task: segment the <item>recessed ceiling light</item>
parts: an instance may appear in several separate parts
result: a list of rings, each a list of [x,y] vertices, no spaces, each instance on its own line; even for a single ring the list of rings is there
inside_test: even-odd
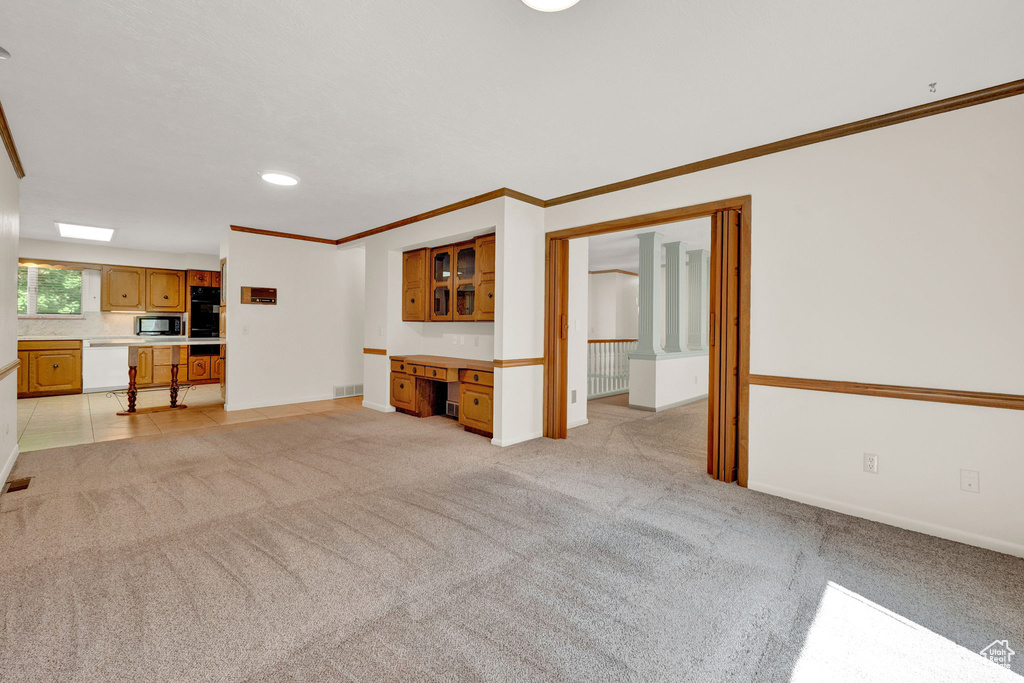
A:
[[[288,186],[293,186],[298,184],[300,180],[298,176],[281,171],[265,171],[260,174],[262,179],[267,182],[277,185]]]
[[[67,238],[110,242],[115,231],[112,229],[72,224],[62,223],[56,223],[60,236]]]
[[[11,55],[7,50],[2,47],[0,47],[0,59],[8,59],[12,56]]]
[[[580,0],[522,0],[526,5],[536,10],[546,12],[554,12],[564,10],[576,4]]]

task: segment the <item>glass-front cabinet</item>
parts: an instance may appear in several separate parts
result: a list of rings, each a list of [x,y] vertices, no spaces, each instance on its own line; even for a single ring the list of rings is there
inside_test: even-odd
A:
[[[465,242],[408,251],[403,253],[403,294],[402,317],[403,321],[467,321],[490,322],[494,320],[495,306],[495,236],[490,233]]]
[[[430,316],[430,321],[445,321],[453,319],[451,301],[452,283],[453,247],[440,247],[432,250],[432,273],[431,277],[432,297],[432,306]]]
[[[476,251],[475,242],[455,245],[456,265],[454,284],[456,299],[453,320],[475,320],[476,272]]]

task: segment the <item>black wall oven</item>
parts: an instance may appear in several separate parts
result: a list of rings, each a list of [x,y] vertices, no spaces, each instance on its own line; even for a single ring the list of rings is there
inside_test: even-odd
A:
[[[190,288],[189,338],[215,338],[219,336],[219,321],[220,287],[211,287],[199,286]],[[190,356],[207,355],[219,355],[220,351],[219,345],[200,345],[190,346]]]

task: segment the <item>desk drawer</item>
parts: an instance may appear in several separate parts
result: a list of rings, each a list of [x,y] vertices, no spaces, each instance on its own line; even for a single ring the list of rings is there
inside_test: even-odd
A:
[[[398,373],[391,373],[391,405],[407,410],[414,411],[416,408],[416,379],[409,375]]]
[[[465,383],[475,384],[492,387],[494,383],[493,372],[481,371],[477,370],[463,369],[459,375],[459,381]]]
[[[425,378],[432,380],[450,382],[458,381],[458,370],[453,368],[440,367],[436,366],[423,366],[422,371]]]
[[[396,360],[391,360],[391,368],[392,372],[395,372],[411,374],[411,368],[414,366],[408,362]]]

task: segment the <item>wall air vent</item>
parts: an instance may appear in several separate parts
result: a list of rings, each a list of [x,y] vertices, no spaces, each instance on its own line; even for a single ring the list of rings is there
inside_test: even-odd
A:
[[[364,388],[362,384],[355,384],[357,385],[335,386],[334,389],[334,398],[341,398],[359,396],[363,395]]]

